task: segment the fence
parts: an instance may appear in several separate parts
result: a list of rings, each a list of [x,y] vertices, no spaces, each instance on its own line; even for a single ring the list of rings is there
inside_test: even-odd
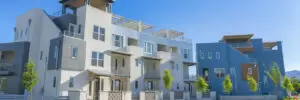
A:
[[[4,94],[0,94],[0,100],[27,100],[28,99],[27,96],[21,95],[10,95]]]

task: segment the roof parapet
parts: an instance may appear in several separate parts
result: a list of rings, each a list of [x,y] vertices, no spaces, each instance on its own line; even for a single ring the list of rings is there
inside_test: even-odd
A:
[[[145,24],[141,22],[143,21],[137,21],[128,19],[124,17],[114,14],[113,15],[112,20],[112,24],[118,25],[131,29],[135,30],[139,32],[143,32],[144,31],[153,29],[154,27],[151,25]]]

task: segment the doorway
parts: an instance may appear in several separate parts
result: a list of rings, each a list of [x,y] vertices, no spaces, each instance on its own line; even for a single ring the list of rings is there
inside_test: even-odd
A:
[[[94,100],[101,100],[99,99],[100,85],[100,78],[95,78],[94,81]]]

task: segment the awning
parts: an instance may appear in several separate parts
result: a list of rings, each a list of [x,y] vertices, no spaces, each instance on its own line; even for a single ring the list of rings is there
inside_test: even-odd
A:
[[[263,44],[265,49],[266,48],[272,48],[278,44],[275,42],[265,42]]]
[[[192,66],[198,64],[196,62],[184,61],[183,60],[183,64],[185,64],[189,66]]]
[[[131,56],[132,54],[128,52],[119,51],[115,50],[108,50],[112,53],[128,56]]]
[[[109,72],[105,71],[104,71],[93,69],[88,69],[87,71],[96,75],[101,76],[108,76],[109,77],[113,75]]]
[[[253,36],[253,34],[247,34],[245,35],[227,35],[223,36],[223,40],[222,38],[223,41],[234,40],[248,40],[252,38]]]
[[[157,60],[161,60],[161,58],[152,56],[143,55],[142,58],[146,59]]]

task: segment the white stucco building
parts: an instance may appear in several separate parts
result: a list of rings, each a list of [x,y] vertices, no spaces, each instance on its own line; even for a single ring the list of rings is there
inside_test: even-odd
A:
[[[158,31],[154,31],[154,27],[150,25],[145,24],[141,21],[130,20],[112,13],[112,4],[115,0],[59,0],[63,7],[62,11],[55,15],[51,15],[40,9],[33,9],[18,17],[15,30],[15,41],[28,41],[31,43],[29,57],[33,59],[36,63],[39,79],[38,85],[34,88],[33,92],[34,100],[39,100],[47,98],[63,96],[68,96],[72,90],[76,91],[80,91],[89,98],[95,100],[99,99],[99,92],[108,91],[130,91],[133,96],[141,91],[150,90],[155,90],[164,91],[162,76],[165,69],[169,69],[174,77],[172,90],[177,91],[195,91],[190,88],[188,83],[195,80],[189,77],[189,66],[196,65],[193,61],[192,42],[184,37],[184,33],[168,29],[163,29]]]

